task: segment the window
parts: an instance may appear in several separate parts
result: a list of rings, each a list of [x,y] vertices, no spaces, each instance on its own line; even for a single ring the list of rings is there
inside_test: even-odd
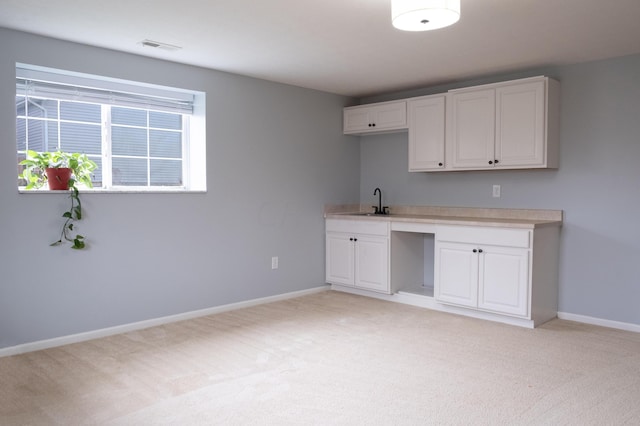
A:
[[[29,66],[18,64],[16,68],[16,133],[18,162],[25,158],[27,150],[42,152],[59,150],[85,153],[99,165],[92,179],[95,188],[105,190],[163,191],[168,190],[206,190],[205,166],[204,93],[190,91]]]

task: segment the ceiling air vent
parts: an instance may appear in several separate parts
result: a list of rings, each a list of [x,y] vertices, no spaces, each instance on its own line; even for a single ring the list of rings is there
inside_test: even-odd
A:
[[[148,47],[160,49],[170,51],[176,51],[181,49],[181,47],[169,44],[151,40],[147,39],[144,40],[139,43],[144,47]]]

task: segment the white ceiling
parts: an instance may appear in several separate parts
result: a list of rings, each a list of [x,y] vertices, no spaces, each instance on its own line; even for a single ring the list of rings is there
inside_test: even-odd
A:
[[[98,1],[75,0],[2,0],[0,6],[0,26],[82,43],[235,73],[344,95],[361,96],[451,82],[494,73],[516,71],[533,67],[574,63],[640,53],[640,0],[461,0],[461,20],[454,26],[436,31],[415,33],[398,31],[392,27],[390,20],[390,0],[124,0]],[[144,47],[140,43],[144,38],[183,47],[173,52]]]

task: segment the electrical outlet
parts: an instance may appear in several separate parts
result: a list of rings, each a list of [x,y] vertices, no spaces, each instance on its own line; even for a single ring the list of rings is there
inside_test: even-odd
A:
[[[271,268],[275,270],[276,269],[278,269],[278,257],[276,256],[271,258]]]
[[[499,185],[493,185],[493,194],[492,194],[494,198],[500,198],[501,196],[501,186]]]

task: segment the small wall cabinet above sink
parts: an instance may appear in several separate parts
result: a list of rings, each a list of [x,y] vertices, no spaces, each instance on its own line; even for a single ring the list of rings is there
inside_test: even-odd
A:
[[[343,113],[343,134],[357,134],[380,133],[395,131],[406,130],[407,126],[406,111],[406,101],[392,101],[360,106],[356,106],[344,108]]]

